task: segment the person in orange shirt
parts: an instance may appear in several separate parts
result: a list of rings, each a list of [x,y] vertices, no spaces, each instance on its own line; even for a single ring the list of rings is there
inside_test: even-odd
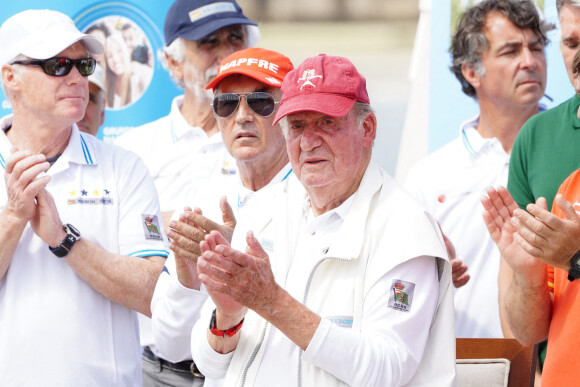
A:
[[[528,212],[519,208],[505,187],[487,189],[488,196],[482,199],[484,210],[483,216],[490,235],[514,272],[514,277],[505,295],[503,307],[513,334],[523,345],[531,345],[548,338],[548,344],[542,379],[542,386],[556,386],[567,385],[580,376],[580,370],[577,366],[580,361],[580,354],[577,350],[577,327],[580,321],[580,234],[580,169],[572,173],[559,188],[551,214],[547,209],[545,198],[541,198],[525,207]]]

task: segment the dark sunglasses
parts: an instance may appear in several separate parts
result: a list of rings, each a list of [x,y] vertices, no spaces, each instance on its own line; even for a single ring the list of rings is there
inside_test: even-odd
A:
[[[216,96],[212,104],[215,114],[220,117],[226,118],[233,114],[237,109],[240,103],[241,97],[245,97],[247,105],[255,113],[263,117],[269,117],[273,112],[276,104],[279,104],[272,95],[264,92],[252,92],[250,93],[227,93]]]
[[[96,67],[96,60],[92,58],[71,59],[63,57],[55,57],[44,60],[25,60],[12,62],[12,64],[17,64],[29,66],[40,66],[46,74],[54,76],[65,76],[69,74],[72,69],[73,65],[78,69],[79,73],[83,76],[88,76],[92,74]]]

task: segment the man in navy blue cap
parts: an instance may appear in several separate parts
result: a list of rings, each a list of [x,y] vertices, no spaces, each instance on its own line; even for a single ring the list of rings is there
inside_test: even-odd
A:
[[[185,195],[194,187],[203,187],[215,176],[224,174],[232,177],[232,185],[237,181],[237,167],[224,145],[211,106],[213,94],[203,87],[217,75],[218,64],[227,56],[233,52],[255,45],[259,37],[259,31],[255,23],[247,18],[235,0],[176,0],[167,13],[164,26],[166,45],[160,56],[175,83],[184,89],[184,95],[175,98],[168,116],[134,129],[118,138],[117,144],[138,154],[143,160],[154,178],[160,201],[164,224],[168,224],[172,214],[185,202]],[[161,358],[152,341],[150,319],[140,318],[141,344],[145,347],[143,359],[143,386],[174,385],[192,386],[192,378],[196,375],[194,385],[200,385],[204,381],[190,361],[172,363]]]

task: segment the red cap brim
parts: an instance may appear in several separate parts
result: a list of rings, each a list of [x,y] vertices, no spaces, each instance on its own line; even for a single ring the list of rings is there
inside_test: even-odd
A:
[[[255,71],[250,68],[242,68],[244,69],[238,67],[231,71],[225,71],[220,74],[210,81],[205,87],[205,89],[211,89],[215,92],[215,89],[222,80],[230,75],[239,74],[248,76],[260,82],[271,86],[280,88],[283,80],[278,77],[273,76],[259,71]]]

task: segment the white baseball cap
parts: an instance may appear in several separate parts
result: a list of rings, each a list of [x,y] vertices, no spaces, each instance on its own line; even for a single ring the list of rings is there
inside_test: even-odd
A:
[[[101,66],[97,63],[95,69],[95,70],[88,78],[89,83],[93,83],[94,84],[106,93],[106,89],[104,83],[104,76],[103,71]]]
[[[94,36],[81,33],[77,28],[71,18],[60,12],[49,10],[26,10],[12,16],[5,21],[0,28],[0,66],[9,63],[16,57],[21,54],[33,59],[47,59],[56,55],[75,43],[81,41],[90,54],[102,54],[104,50],[103,44]]]

